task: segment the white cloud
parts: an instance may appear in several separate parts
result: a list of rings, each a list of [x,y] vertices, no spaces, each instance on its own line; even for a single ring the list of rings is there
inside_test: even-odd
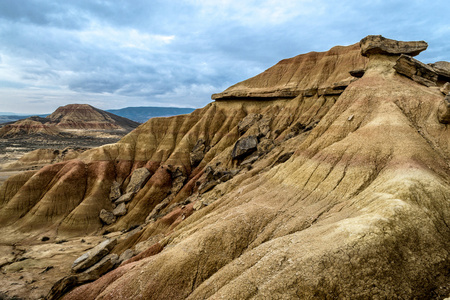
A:
[[[115,28],[108,26],[102,26],[94,23],[90,28],[74,33],[79,39],[81,43],[93,44],[104,47],[134,48],[147,51],[155,50],[156,49],[169,44],[175,39],[175,35],[169,35],[151,34],[139,31],[138,29],[126,28]]]
[[[188,2],[200,9],[203,14],[214,20],[227,20],[241,23],[246,26],[260,26],[277,25],[289,22],[296,18],[303,16],[316,16],[320,15],[325,5],[318,5],[317,1],[309,0],[287,0],[283,1],[275,0],[217,0],[189,0]]]
[[[420,56],[425,61],[450,60],[447,39],[450,27],[446,23],[450,2],[441,0],[433,1],[410,1],[407,6],[402,0],[364,2],[353,0],[231,0],[117,1],[113,0],[97,1],[84,0],[74,1],[39,0],[25,7],[20,1],[0,2],[0,111],[7,105],[15,105],[17,111],[49,105],[45,112],[80,99],[94,102],[99,108],[120,107],[133,105],[202,106],[210,101],[210,95],[221,91],[231,85],[259,73],[282,59],[311,51],[324,51],[336,45],[348,45],[357,42],[367,34],[382,34],[390,38],[408,40],[425,39],[431,47]]]

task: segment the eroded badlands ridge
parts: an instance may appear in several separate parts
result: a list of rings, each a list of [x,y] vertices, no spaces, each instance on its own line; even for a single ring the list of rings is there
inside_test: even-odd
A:
[[[188,115],[149,120],[118,142],[85,152],[78,159],[49,166],[37,172],[30,172],[11,178],[0,189],[0,220],[3,230],[40,234],[44,231],[52,239],[118,231],[114,244],[99,262],[92,262],[93,252],[80,259],[95,265],[83,271],[74,263],[73,272],[54,286],[48,297],[57,298],[76,285],[93,280],[106,270],[120,266],[97,280],[79,287],[66,294],[64,299],[164,299],[335,298],[402,298],[441,297],[449,295],[449,253],[450,229],[447,224],[450,213],[449,133],[447,126],[446,77],[409,56],[417,52],[398,53],[398,49],[416,47],[419,43],[389,42],[379,47],[380,37],[370,36],[363,43],[345,47],[337,47],[323,53],[309,53],[283,61],[258,76],[238,84],[215,96],[216,101]],[[370,52],[370,46],[382,49]]]
[[[57,108],[52,114],[44,118],[36,116],[25,119],[3,126],[0,130],[0,137],[13,137],[17,135],[43,134],[46,135],[56,135],[72,130],[104,130],[128,132],[137,127],[139,123],[133,121],[107,112],[93,107],[87,104],[71,104]]]

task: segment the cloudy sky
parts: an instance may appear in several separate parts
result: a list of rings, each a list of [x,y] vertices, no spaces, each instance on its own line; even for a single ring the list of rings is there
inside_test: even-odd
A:
[[[389,0],[354,1],[348,0],[109,0],[0,0],[0,112],[33,113],[50,113],[59,106],[71,103],[88,103],[103,109],[133,106],[160,106],[201,107],[210,102],[210,95],[223,90],[229,86],[259,73],[283,59],[311,51],[324,51],[336,45],[350,45],[370,34],[381,34],[385,37],[402,40],[426,40],[430,47],[417,58],[426,63],[442,60],[450,61],[450,40],[449,1],[411,0],[407,1]]]

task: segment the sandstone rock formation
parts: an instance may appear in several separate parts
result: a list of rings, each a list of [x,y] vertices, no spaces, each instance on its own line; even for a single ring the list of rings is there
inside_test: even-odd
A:
[[[127,212],[126,206],[125,203],[121,203],[112,211],[114,212],[112,212],[115,217],[116,215],[116,217],[125,215]]]
[[[367,56],[375,54],[390,55],[399,55],[403,54],[411,56],[415,56],[419,54],[423,51],[427,49],[428,45],[426,42],[422,41],[407,42],[399,41],[394,40],[385,38],[380,35],[371,35],[362,39],[360,43],[361,53],[363,56]]]
[[[441,123],[448,124],[450,123],[450,93],[446,95],[443,102],[439,108],[438,118]]]
[[[394,69],[399,73],[408,77],[419,83],[429,87],[431,86],[435,86],[438,79],[438,75],[433,69],[433,68],[409,56],[402,54],[397,60],[395,66],[394,64]]]
[[[117,234],[117,245],[108,253],[131,258],[93,282],[82,285],[69,292],[62,282],[55,285],[48,296],[65,294],[63,299],[211,299],[416,298],[444,298],[450,294],[449,253],[450,230],[447,225],[450,214],[450,138],[447,126],[438,120],[445,98],[440,90],[446,83],[438,79],[434,88],[421,84],[412,76],[406,76],[394,68],[402,54],[412,55],[423,47],[383,40],[379,49],[395,49],[383,52],[364,51],[367,57],[362,56],[359,44],[334,48],[324,53],[310,53],[284,60],[261,74],[215,95],[216,101],[188,115],[150,120],[127,135],[120,142],[84,152],[75,160],[47,166],[40,171],[13,177],[0,188],[0,224],[4,230],[13,228],[17,234],[41,234],[45,227],[49,239],[110,233]],[[102,209],[110,211],[128,191],[130,196],[126,202],[127,213],[110,225],[103,225],[98,216]],[[93,279],[87,275],[69,275],[65,280],[70,287]],[[248,141],[252,150],[234,160],[239,141]],[[138,185],[132,175],[147,171],[148,177]],[[113,268],[115,258],[105,258],[105,269]],[[426,78],[423,73],[414,62],[415,76]],[[349,72],[354,70],[365,70],[354,77]]]
[[[450,79],[450,62],[443,61],[439,61],[430,65],[433,69],[439,76],[443,77],[443,80],[445,80],[448,82]]]
[[[356,69],[364,69],[367,62],[365,58],[361,56],[359,43],[348,47],[337,46],[326,52],[313,52],[297,56],[293,58],[283,60],[263,73],[232,86],[221,93],[211,95],[213,100],[219,100],[233,99],[252,100],[292,99],[304,93],[310,93],[313,95],[320,91],[330,90],[334,83],[346,80],[351,79],[349,72]],[[339,92],[335,91],[335,95],[343,92]],[[335,63],[338,59],[340,63]]]
[[[142,186],[146,181],[150,175],[151,174],[149,170],[147,168],[143,167],[143,168],[136,169],[132,174],[126,190],[126,193],[136,193]]]
[[[118,242],[114,239],[109,239],[104,241],[75,260],[72,266],[72,272],[76,273],[80,272],[89,268],[96,264],[98,262],[110,252],[116,244]]]
[[[256,137],[254,136],[248,136],[246,137],[241,139],[237,141],[234,147],[233,146],[232,157],[234,159],[238,159],[244,157],[253,152],[257,150],[258,141]]]

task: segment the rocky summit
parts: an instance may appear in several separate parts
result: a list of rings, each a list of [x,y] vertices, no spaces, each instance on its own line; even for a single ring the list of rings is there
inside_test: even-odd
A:
[[[450,113],[449,86],[445,62],[426,65],[412,57],[427,48],[425,42],[402,42],[369,35],[355,45],[335,47],[325,52],[312,52],[281,61],[264,72],[211,97],[216,100],[188,115],[151,119],[115,143],[83,152],[74,159],[52,164],[37,171],[29,171],[9,178],[0,188],[0,226],[3,258],[0,291],[9,297],[64,299],[324,299],[416,298],[441,299],[450,296],[450,229],[448,222],[450,215]]]

